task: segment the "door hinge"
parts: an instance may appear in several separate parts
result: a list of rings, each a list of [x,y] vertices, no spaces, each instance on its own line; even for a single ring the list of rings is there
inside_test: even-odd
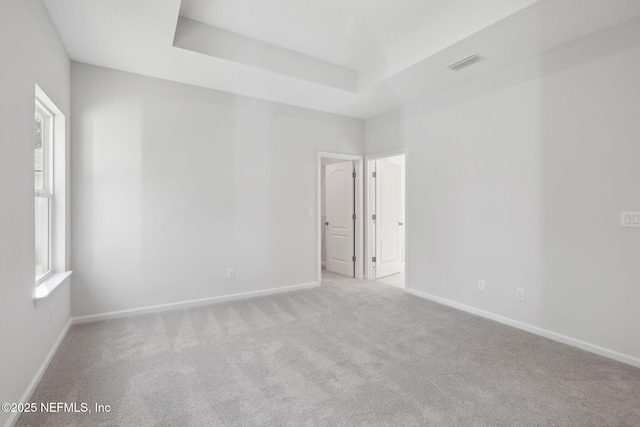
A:
[[[374,257],[376,256],[372,257],[372,262],[376,262],[376,257]]]
[[[356,172],[354,168],[352,175],[353,178],[356,178]]]
[[[372,172],[372,177],[375,178],[376,178],[376,172]]]
[[[352,218],[355,222],[356,218],[356,216],[355,212],[352,216]]]
[[[352,258],[352,261],[355,262],[356,261],[356,257],[355,254]]]
[[[374,213],[372,216],[372,220],[376,221],[374,220],[376,220],[376,216]]]

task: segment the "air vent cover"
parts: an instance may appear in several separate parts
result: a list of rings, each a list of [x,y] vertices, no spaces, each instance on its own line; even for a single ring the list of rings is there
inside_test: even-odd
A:
[[[484,59],[484,58],[476,54],[474,54],[461,60],[455,63],[447,67],[452,70],[457,71],[480,61]]]

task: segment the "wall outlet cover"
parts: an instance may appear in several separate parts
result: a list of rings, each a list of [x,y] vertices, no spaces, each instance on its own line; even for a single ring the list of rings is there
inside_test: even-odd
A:
[[[638,211],[632,212],[634,211],[622,211],[621,214],[621,227],[626,228],[640,228],[640,212]]]

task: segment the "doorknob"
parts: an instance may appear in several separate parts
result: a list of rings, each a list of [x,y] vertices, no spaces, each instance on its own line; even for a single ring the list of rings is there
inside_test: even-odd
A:
[[[329,222],[327,221],[323,224],[327,226],[329,225]]]
[[[401,222],[399,222],[398,225],[401,226],[404,224]]]

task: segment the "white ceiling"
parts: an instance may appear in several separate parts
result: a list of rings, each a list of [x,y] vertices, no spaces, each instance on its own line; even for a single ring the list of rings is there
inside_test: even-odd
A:
[[[362,70],[382,53],[402,44],[419,44],[434,46],[440,41],[435,38],[429,38],[427,33],[430,28],[438,26],[440,39],[451,38],[458,21],[465,20],[467,25],[474,22],[483,27],[493,23],[533,3],[537,0],[357,0],[182,0],[180,11],[181,16],[248,37],[282,47],[355,70]]]
[[[270,0],[81,0],[43,0],[72,60],[139,74],[360,118],[368,118],[418,99],[437,95],[448,89],[460,86],[578,39],[628,21],[640,28],[640,21],[629,21],[640,16],[640,0]],[[461,71],[450,71],[447,66],[473,53],[481,54],[485,60]]]

